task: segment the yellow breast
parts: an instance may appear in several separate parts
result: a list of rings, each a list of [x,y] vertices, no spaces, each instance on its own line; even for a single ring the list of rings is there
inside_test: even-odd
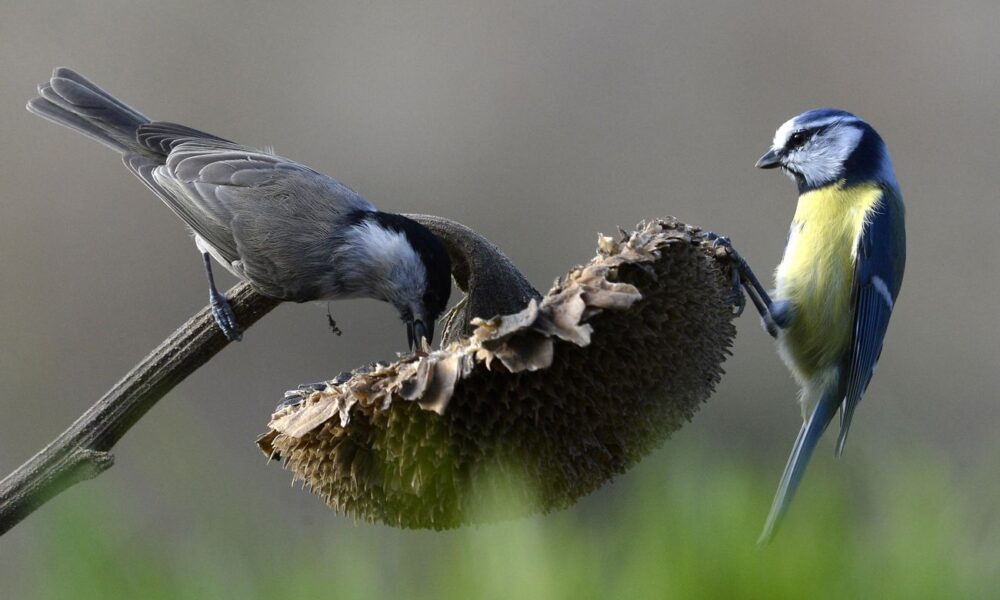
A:
[[[846,187],[839,183],[802,194],[799,199],[784,256],[776,271],[775,299],[792,300],[796,313],[791,325],[779,339],[783,355],[796,377],[802,382],[840,361],[850,342],[853,325],[853,309],[851,299],[857,243],[867,217],[880,201],[881,191],[877,185],[865,184]]]

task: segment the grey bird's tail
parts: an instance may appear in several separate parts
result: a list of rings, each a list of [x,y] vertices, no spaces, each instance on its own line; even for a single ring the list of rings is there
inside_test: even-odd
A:
[[[149,150],[140,145],[137,139],[137,131],[140,125],[151,122],[148,118],[117,99],[71,69],[61,67],[54,70],[51,79],[37,88],[39,96],[29,101],[26,107],[29,111],[50,121],[77,131],[123,154],[134,152],[149,155]]]

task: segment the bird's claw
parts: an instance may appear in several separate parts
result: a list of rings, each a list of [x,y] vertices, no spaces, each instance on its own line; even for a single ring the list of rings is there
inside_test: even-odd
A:
[[[711,248],[716,249],[721,248],[725,249],[727,255],[736,256],[737,254],[731,243],[731,239],[727,236],[720,235],[713,231],[705,231],[703,235],[705,239],[711,242]]]
[[[724,249],[726,257],[732,260],[736,263],[733,269],[733,286],[727,302],[734,307],[734,315],[738,317],[744,312],[746,305],[746,298],[743,291],[743,285],[741,274],[741,257],[732,246],[731,239],[727,236],[722,236],[712,231],[706,231],[703,236],[711,242],[711,247],[716,250],[720,248]]]
[[[214,319],[223,333],[229,341],[240,341],[242,338],[242,330],[238,323],[234,312],[228,300],[220,293],[214,292],[210,294],[210,301],[212,313]]]
[[[740,274],[738,270],[734,268],[733,273],[733,277],[732,290],[728,301],[734,308],[734,315],[738,317],[742,315],[746,306],[746,298],[744,294]]]
[[[714,248],[720,246],[731,247],[731,239],[727,236],[722,236],[713,231],[704,231],[704,237],[711,241]]]

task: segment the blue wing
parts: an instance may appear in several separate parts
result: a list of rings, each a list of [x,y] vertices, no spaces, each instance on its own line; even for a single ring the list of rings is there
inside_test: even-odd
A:
[[[846,366],[846,394],[841,414],[841,428],[836,450],[838,455],[842,453],[853,415],[874,373],[881,351],[890,316],[901,285],[905,264],[905,234],[903,205],[898,191],[892,188],[885,188],[879,203],[873,209],[858,241],[854,286],[854,326],[850,353]]]

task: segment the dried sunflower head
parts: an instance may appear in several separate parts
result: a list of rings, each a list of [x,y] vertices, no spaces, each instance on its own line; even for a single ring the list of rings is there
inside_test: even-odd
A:
[[[667,218],[644,223],[617,239],[600,236],[598,254],[588,264],[571,269],[548,293],[519,312],[486,320],[473,320],[471,334],[425,356],[362,368],[314,389],[289,392],[294,402],[277,410],[258,444],[267,456],[275,457],[332,507],[357,518],[396,526],[440,529],[565,507],[624,471],[690,419],[721,378],[722,365],[734,336],[731,267],[697,229]],[[526,484],[505,490],[521,497],[481,511],[480,500],[514,481]]]

